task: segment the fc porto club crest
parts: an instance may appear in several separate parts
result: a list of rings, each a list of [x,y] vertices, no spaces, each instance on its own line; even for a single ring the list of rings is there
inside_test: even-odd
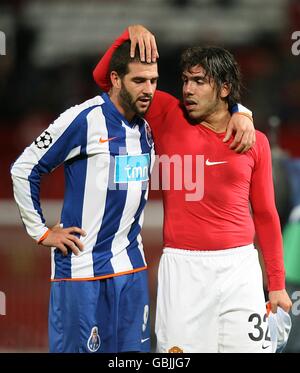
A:
[[[91,329],[91,333],[87,343],[88,350],[91,352],[96,352],[100,347],[101,342],[100,337],[98,333],[98,328],[99,327],[95,326]]]
[[[152,132],[150,127],[148,123],[145,120],[145,126],[146,138],[149,146],[152,147],[153,143]]]

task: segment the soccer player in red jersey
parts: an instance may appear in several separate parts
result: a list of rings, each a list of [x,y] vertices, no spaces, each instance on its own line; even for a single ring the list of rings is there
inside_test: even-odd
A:
[[[229,144],[223,140],[231,117],[229,109],[233,104],[239,101],[240,77],[238,66],[232,55],[224,49],[215,47],[205,48],[196,47],[185,50],[182,57],[183,103],[165,92],[157,91],[146,117],[152,129],[156,153],[169,159],[176,156],[183,160],[188,154],[191,158],[191,179],[197,181],[201,176],[204,189],[199,193],[196,189],[192,199],[191,189],[184,185],[179,189],[174,169],[172,169],[169,188],[163,191],[164,215],[164,249],[159,268],[156,324],[157,346],[159,352],[271,352],[271,345],[268,333],[262,275],[257,252],[253,245],[255,234],[262,254],[268,281],[269,300],[274,313],[279,305],[287,312],[291,308],[291,302],[285,290],[285,281],[280,224],[274,201],[270,149],[266,136],[256,130],[257,143],[247,152],[240,153],[243,148],[247,150],[249,145],[240,144],[237,152],[230,150],[237,144],[237,139],[230,138]],[[109,62],[112,51],[130,37],[126,31],[106,53],[94,71],[94,78],[103,90],[110,89]],[[142,28],[129,29],[134,48],[137,42],[142,50],[146,50],[146,56],[153,55],[153,38]]]

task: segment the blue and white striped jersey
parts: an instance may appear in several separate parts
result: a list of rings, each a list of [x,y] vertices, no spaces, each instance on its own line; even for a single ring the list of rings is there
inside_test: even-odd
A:
[[[77,256],[70,252],[65,258],[58,249],[52,248],[52,279],[79,279],[102,278],[122,273],[128,273],[144,269],[146,265],[140,233],[143,222],[143,212],[148,194],[148,181],[154,161],[154,149],[149,125],[143,118],[137,117],[130,123],[118,111],[106,93],[67,110],[44,131],[23,153],[15,162],[11,169],[15,198],[28,234],[38,241],[47,231],[40,204],[40,179],[43,174],[49,173],[63,162],[65,171],[65,192],[61,220],[62,227],[78,226],[86,230],[87,236],[80,238],[84,245],[84,251]]]

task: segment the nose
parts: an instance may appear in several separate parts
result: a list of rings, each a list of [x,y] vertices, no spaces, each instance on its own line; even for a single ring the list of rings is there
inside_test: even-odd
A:
[[[192,82],[188,81],[183,84],[183,94],[186,96],[192,95],[193,93],[193,86]]]
[[[151,81],[152,80],[147,80],[147,82],[146,80],[143,88],[143,92],[144,94],[153,95],[154,91],[154,86]]]

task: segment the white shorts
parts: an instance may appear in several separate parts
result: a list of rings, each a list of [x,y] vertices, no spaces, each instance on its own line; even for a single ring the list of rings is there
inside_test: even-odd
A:
[[[266,311],[261,268],[259,263],[257,250],[252,245],[217,251],[195,251],[169,248],[165,248],[159,264],[156,321],[155,329],[157,338],[157,352],[184,352],[188,353],[209,352],[228,352],[232,353],[241,352],[271,352],[271,343],[268,331]]]

